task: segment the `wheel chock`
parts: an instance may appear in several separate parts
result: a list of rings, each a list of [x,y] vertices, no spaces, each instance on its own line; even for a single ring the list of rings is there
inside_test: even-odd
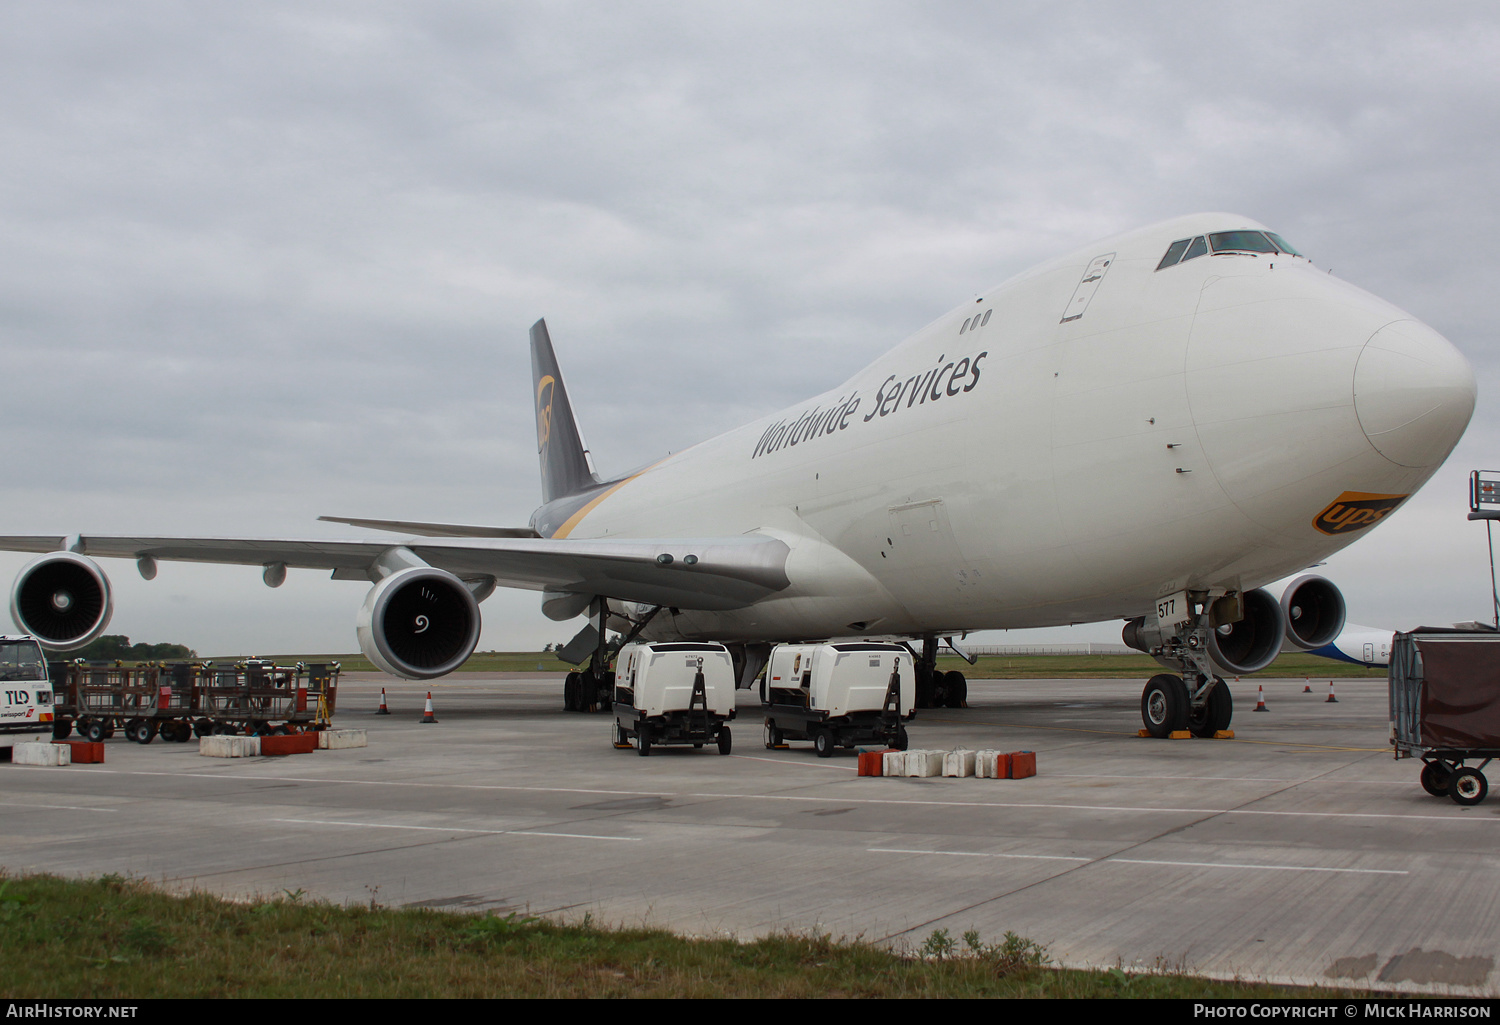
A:
[[[1168,736],[1168,739],[1191,739],[1192,735],[1190,731],[1185,730],[1171,731]]]
[[[1234,739],[1235,735],[1234,730],[1220,730],[1215,732],[1213,739],[1225,740]]]

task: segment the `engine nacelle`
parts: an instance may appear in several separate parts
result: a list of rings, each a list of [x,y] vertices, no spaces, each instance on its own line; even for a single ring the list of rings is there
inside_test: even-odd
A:
[[[402,569],[385,577],[371,589],[357,617],[357,635],[362,652],[380,669],[404,679],[420,680],[440,677],[460,667],[475,649],[480,635],[481,619],[477,601],[469,587],[451,573],[431,567],[419,566]]]
[[[28,563],[18,575],[12,589],[10,611],[17,626],[49,648],[66,651],[82,647],[103,632],[112,616],[112,602],[108,579],[96,563],[84,556],[66,551],[47,554]]]
[[[1253,673],[1267,666],[1280,654],[1286,631],[1282,609],[1275,597],[1263,587],[1244,593],[1244,618],[1237,622],[1223,625],[1207,631],[1208,653],[1211,660],[1229,674],[1240,675]]]
[[[1280,602],[1284,615],[1287,641],[1304,651],[1322,647],[1333,642],[1344,629],[1346,618],[1346,603],[1338,587],[1322,576],[1310,574],[1295,578],[1287,587]]]

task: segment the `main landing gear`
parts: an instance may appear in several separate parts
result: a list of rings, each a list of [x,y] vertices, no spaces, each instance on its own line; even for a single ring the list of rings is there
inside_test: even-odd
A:
[[[920,655],[913,650],[917,708],[967,708],[967,683],[964,674],[957,671],[939,672],[936,668],[938,641],[936,635],[923,635]]]
[[[1173,732],[1188,731],[1195,737],[1211,738],[1219,731],[1228,730],[1233,714],[1233,699],[1227,684],[1219,677],[1194,674],[1197,686],[1191,689],[1181,676],[1163,673],[1150,678],[1143,691],[1141,702],[1142,721],[1151,737],[1166,738]]]

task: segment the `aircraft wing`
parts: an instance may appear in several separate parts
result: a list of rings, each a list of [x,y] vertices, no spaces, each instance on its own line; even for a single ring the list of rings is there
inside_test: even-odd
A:
[[[492,577],[498,585],[527,589],[602,595],[621,600],[698,610],[725,610],[747,606],[788,586],[785,566],[790,550],[782,541],[759,534],[712,538],[624,539],[462,538],[430,537],[384,540],[266,539],[96,536],[0,536],[0,550],[44,553],[69,550],[86,556],[247,565],[270,565],[331,570],[335,579],[377,579],[375,561],[391,548],[406,548],[428,564],[466,579]]]

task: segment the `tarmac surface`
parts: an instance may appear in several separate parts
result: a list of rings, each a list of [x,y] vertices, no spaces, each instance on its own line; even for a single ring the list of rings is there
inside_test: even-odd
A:
[[[9,873],[122,874],[237,898],[299,891],[334,902],[526,913],[745,938],[779,931],[822,932],[916,950],[935,929],[998,940],[1009,930],[1043,944],[1061,965],[1183,970],[1217,977],[1470,995],[1500,991],[1500,795],[1469,809],[1423,792],[1417,762],[1391,759],[1384,680],[1341,680],[1330,704],[1327,680],[1264,680],[1268,712],[1254,713],[1254,684],[1237,685],[1234,741],[1138,739],[1140,680],[970,681],[969,709],[922,711],[909,728],[913,748],[1035,750],[1039,774],[1030,780],[857,778],[852,750],[819,760],[807,743],[766,750],[757,695],[741,690],[732,752],[655,747],[648,759],[610,745],[610,716],[561,712],[560,674],[457,674],[431,685],[439,724],[419,725],[425,688],[371,674],[345,675],[334,725],[369,730],[369,747],[279,758],[205,759],[194,744],[106,742],[106,763],[53,769],[0,764],[0,863]],[[373,715],[383,684],[393,715]]]

